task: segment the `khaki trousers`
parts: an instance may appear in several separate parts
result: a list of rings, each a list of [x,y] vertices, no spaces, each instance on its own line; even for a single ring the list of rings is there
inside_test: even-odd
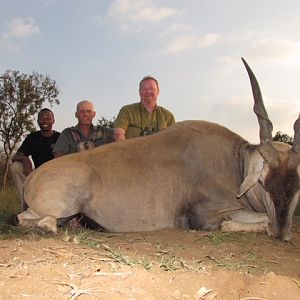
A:
[[[23,211],[27,209],[27,206],[24,200],[23,196],[23,192],[24,182],[26,178],[26,177],[23,170],[23,164],[20,162],[13,162],[10,167],[11,175],[18,193],[18,199],[20,203],[21,209]]]

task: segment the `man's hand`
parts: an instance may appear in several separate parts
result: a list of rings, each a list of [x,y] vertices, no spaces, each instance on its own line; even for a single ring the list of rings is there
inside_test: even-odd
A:
[[[28,176],[33,170],[32,164],[30,160],[27,156],[25,156],[22,158],[23,170],[25,175]]]

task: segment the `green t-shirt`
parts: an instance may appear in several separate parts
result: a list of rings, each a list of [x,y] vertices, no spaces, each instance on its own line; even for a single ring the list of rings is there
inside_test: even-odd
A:
[[[122,107],[115,121],[114,126],[116,128],[122,128],[125,132],[125,138],[128,139],[140,136],[145,129],[151,131],[157,132],[175,123],[175,119],[172,113],[166,109],[158,105],[153,112],[149,112],[140,102],[132,104]]]

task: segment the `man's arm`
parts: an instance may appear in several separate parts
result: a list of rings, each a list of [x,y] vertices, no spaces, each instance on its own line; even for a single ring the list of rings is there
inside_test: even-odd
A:
[[[117,141],[121,141],[126,139],[125,137],[125,133],[128,127],[130,116],[129,118],[129,113],[126,105],[120,109],[120,110],[114,123],[114,132],[113,130],[114,136],[114,140]]]
[[[58,151],[57,152],[53,152],[54,158],[60,157],[61,156],[66,155],[66,153]]]
[[[69,148],[68,135],[71,129],[67,128],[62,131],[55,144],[52,152],[54,157],[55,158],[68,154],[69,154]]]
[[[172,114],[169,110],[165,109],[164,110],[164,114],[167,122],[167,126],[170,126],[175,123],[175,118],[173,114],[173,112]]]
[[[21,162],[23,165],[23,170],[25,175],[27,176],[32,172],[33,168],[32,164],[28,156],[26,156],[21,152],[17,152],[12,159],[12,162]]]
[[[114,135],[114,140],[117,141],[125,140],[125,132],[122,128],[118,127],[116,129],[115,127],[113,131]]]

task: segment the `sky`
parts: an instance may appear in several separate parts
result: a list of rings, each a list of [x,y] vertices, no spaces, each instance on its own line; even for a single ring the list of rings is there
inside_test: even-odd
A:
[[[56,81],[61,92],[59,97],[61,104],[53,107],[56,121],[54,127],[58,132],[77,123],[74,113],[78,102],[87,99],[94,102],[96,110],[96,120],[102,117],[110,119],[116,116],[123,105],[139,101],[138,86],[140,80],[147,75],[155,76],[160,84],[160,94],[158,104],[170,110],[178,121],[189,120],[205,120],[218,123],[234,131],[252,143],[259,143],[258,124],[253,110],[253,100],[249,80],[241,59],[245,58],[258,79],[268,113],[274,127],[273,134],[279,131],[293,136],[293,125],[300,111],[300,0],[294,0],[99,0],[0,0],[0,52],[1,74],[8,70],[16,70],[29,74],[33,71],[49,76]]]

